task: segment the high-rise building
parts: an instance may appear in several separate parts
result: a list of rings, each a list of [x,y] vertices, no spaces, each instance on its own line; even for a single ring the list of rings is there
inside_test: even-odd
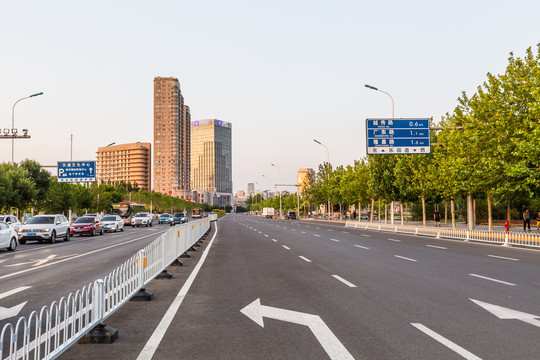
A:
[[[151,144],[138,142],[136,143],[99,147],[97,152],[96,173],[97,181],[101,183],[118,183],[123,182],[138,186],[139,188],[150,191],[151,187]]]
[[[227,122],[215,119],[202,120],[191,122],[191,134],[192,138],[191,155],[191,173],[192,189],[197,192],[198,197],[197,201],[220,206],[231,205],[233,200],[232,187],[232,124]]]
[[[254,183],[248,183],[247,186],[247,193],[249,196],[253,196],[255,193],[255,187]]]
[[[181,93],[180,86],[178,79],[171,77],[155,77],[154,82],[154,168],[153,185],[154,191],[182,198],[190,198],[190,126],[190,111],[188,106],[184,105],[184,99]]]
[[[310,174],[315,176],[315,172],[313,169],[309,168],[303,168],[298,170],[297,175],[297,182],[299,193],[300,194],[302,193],[303,189],[307,186],[309,173]]]

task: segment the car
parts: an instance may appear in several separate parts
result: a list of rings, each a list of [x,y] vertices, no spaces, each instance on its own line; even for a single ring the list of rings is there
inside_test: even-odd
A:
[[[97,213],[88,213],[83,216],[88,216],[95,217],[99,219],[101,218],[99,214]]]
[[[116,215],[105,215],[101,220],[103,224],[103,227],[104,231],[113,231],[115,232],[120,231],[124,231],[124,221],[120,216]]]
[[[103,224],[99,218],[92,216],[85,216],[80,217],[72,223],[71,228],[71,235],[89,235],[93,236],[97,233],[103,236],[104,231]]]
[[[10,226],[15,229],[16,232],[18,232],[22,224],[21,223],[14,215],[0,215],[0,222],[4,222],[8,224]]]
[[[17,246],[17,232],[14,227],[7,223],[3,221],[0,221],[0,249],[6,249],[9,251],[14,251]]]
[[[32,240],[40,242],[45,240],[51,243],[55,243],[57,238],[63,238],[65,242],[70,240],[70,223],[64,215],[60,214],[48,214],[44,215],[37,215],[33,217],[26,223],[22,225],[18,233],[18,237],[19,243],[24,245],[27,241]]]
[[[177,224],[187,223],[187,218],[184,213],[174,213],[171,219],[171,223],[170,221],[171,226],[173,226]]]
[[[290,211],[285,215],[285,219],[296,219],[296,212]]]
[[[158,220],[158,224],[163,224],[161,223],[167,224],[171,222],[172,218],[171,214],[165,213],[161,215]]]
[[[132,226],[136,226],[138,227],[142,225],[147,226],[145,227],[152,226],[153,221],[152,216],[150,213],[146,212],[140,212],[142,213],[138,213],[132,218],[131,223]]]

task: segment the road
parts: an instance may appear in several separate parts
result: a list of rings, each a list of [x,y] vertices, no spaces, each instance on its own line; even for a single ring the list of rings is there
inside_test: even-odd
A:
[[[175,279],[167,285],[162,281],[155,284],[161,303],[140,305],[131,303],[107,320],[110,326],[119,328],[120,337],[115,344],[108,346],[76,345],[61,358],[67,359],[104,358],[137,359],[150,342],[155,348],[153,359],[187,358],[192,359],[500,359],[536,359],[540,350],[538,342],[540,306],[538,288],[540,281],[540,255],[537,251],[414,236],[348,229],[336,224],[301,221],[267,220],[240,215],[225,217],[218,222],[218,232],[209,251],[207,241],[202,248],[207,256],[187,295],[180,296],[183,301],[159,339],[151,336],[177,295],[203,252],[199,252],[182,267],[175,269]]]

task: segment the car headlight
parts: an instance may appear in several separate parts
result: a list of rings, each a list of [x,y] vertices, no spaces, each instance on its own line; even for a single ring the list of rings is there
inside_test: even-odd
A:
[[[50,228],[45,228],[47,229],[43,229],[40,231],[45,232],[49,232],[50,230]]]

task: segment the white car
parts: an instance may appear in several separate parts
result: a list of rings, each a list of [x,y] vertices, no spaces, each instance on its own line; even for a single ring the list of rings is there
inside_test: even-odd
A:
[[[18,233],[19,244],[24,244],[29,240],[35,240],[41,242],[45,240],[54,244],[57,238],[63,238],[65,242],[70,240],[70,223],[64,215],[60,214],[54,215],[36,215],[26,223],[22,225]]]
[[[140,212],[142,213],[138,213],[132,218],[131,223],[132,226],[136,226],[138,227],[142,225],[147,226],[145,227],[152,226],[153,220],[152,216],[150,213],[146,212]]]
[[[124,221],[120,216],[116,215],[105,215],[101,220],[103,224],[103,227],[104,231],[113,231],[115,232],[120,231],[124,231]]]
[[[0,222],[0,249],[6,248],[9,251],[14,251],[17,246],[17,233],[13,227],[8,224],[4,222]]]
[[[22,224],[20,222],[14,215],[0,215],[0,221],[6,223],[13,228],[18,232]]]

